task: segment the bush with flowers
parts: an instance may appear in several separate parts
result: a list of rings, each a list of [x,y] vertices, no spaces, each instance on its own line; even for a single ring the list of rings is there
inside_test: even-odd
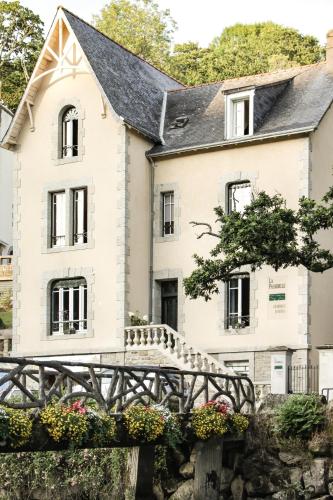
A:
[[[155,407],[150,407],[139,404],[137,405],[128,407],[124,412],[123,416],[124,420],[124,424],[129,436],[136,441],[143,441],[152,442],[163,436],[164,431],[165,429],[166,421],[161,411]]]
[[[2,446],[8,445],[13,448],[19,448],[26,445],[30,440],[32,433],[32,427],[33,423],[30,414],[22,410],[13,409],[5,407],[0,407],[0,441]]]
[[[116,438],[116,423],[114,418],[106,415],[101,415],[91,408],[86,406],[79,401],[76,401],[70,405],[55,403],[51,404],[44,408],[40,414],[40,421],[46,428],[48,433],[56,443],[66,442],[71,446],[81,446],[85,443],[90,442],[96,446],[101,446],[106,445]]]
[[[213,436],[221,437],[228,432],[242,433],[247,429],[249,422],[246,416],[236,413],[233,414],[228,403],[224,401],[210,401],[193,410],[192,421],[192,426],[194,433],[199,439],[206,440]]]
[[[169,408],[161,404],[157,404],[152,406],[161,414],[164,419],[165,424],[163,436],[165,441],[166,445],[172,448],[175,448],[183,442],[183,436],[180,423],[178,416],[171,412]]]

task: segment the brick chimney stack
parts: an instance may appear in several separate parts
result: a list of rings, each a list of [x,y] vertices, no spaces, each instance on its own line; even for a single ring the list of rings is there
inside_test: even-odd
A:
[[[326,56],[326,62],[328,67],[332,72],[333,70],[333,30],[330,30],[327,34]]]

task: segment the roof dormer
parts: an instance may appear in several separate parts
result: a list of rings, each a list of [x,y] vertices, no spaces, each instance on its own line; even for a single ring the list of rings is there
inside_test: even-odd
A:
[[[225,95],[225,107],[226,111],[225,128],[226,139],[234,139],[253,135],[254,125],[254,96],[255,90],[251,89],[240,92],[235,92]]]

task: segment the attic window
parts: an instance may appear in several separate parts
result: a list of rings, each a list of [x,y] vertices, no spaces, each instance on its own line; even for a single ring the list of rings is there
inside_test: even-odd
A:
[[[184,115],[185,116],[180,116],[175,119],[171,124],[169,128],[172,129],[180,128],[184,128],[188,122],[189,121],[189,117]]]
[[[62,116],[62,157],[65,158],[74,157],[78,156],[78,112],[75,107],[71,106],[65,110]]]
[[[230,94],[226,95],[226,135],[227,139],[231,139],[241,137],[253,135],[253,112],[254,90],[249,91]]]

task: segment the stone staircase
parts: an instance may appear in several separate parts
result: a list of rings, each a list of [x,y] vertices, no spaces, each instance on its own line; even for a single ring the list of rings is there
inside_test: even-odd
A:
[[[149,325],[145,326],[133,326],[125,328],[125,347],[126,351],[148,351],[157,350],[166,358],[170,361],[171,365],[183,370],[191,370],[225,374],[235,375],[235,372],[218,361],[213,357],[193,345],[188,343],[185,337],[180,334],[167,325]]]

